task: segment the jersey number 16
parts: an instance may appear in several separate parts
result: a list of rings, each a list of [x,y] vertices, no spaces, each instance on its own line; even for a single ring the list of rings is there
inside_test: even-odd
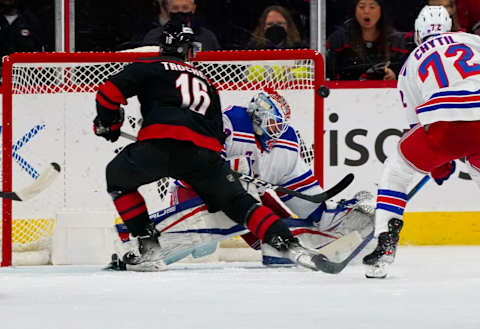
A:
[[[187,108],[204,116],[209,107],[211,102],[210,97],[208,93],[208,87],[206,83],[196,77],[192,76],[187,73],[182,73],[177,79],[175,83],[177,90],[179,87],[182,98],[182,108]]]

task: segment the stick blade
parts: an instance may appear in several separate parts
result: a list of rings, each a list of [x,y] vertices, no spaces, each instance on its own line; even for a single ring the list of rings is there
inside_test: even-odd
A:
[[[12,198],[12,200],[23,201],[29,200],[37,195],[44,190],[50,185],[51,185],[60,173],[61,169],[60,165],[58,163],[52,162],[49,167],[42,172],[39,176],[31,185],[16,193],[15,193],[18,198]]]
[[[319,254],[312,259],[318,269],[326,273],[333,274],[338,274],[346,267],[355,256],[359,254],[373,237],[373,230],[370,235],[363,239],[362,238],[358,231],[354,231],[318,250]]]

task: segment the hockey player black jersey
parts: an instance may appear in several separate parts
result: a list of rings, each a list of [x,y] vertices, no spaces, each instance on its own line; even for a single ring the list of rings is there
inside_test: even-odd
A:
[[[141,108],[143,123],[137,137],[138,140],[155,139],[173,139],[191,142],[200,147],[220,152],[224,139],[221,106],[217,91],[202,72],[175,57],[157,57],[139,59],[126,67],[123,71],[113,76],[105,83],[100,86],[96,96],[96,105],[98,115],[103,122],[110,123],[118,116],[114,111],[118,111],[121,104],[127,104],[127,98],[137,95]]]

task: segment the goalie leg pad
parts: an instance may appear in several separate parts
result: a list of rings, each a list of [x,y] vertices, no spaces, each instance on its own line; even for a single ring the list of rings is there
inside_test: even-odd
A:
[[[204,203],[199,197],[162,210],[150,215],[150,219],[156,224],[156,229],[162,233],[158,239],[161,246],[161,258],[166,264],[170,264],[190,255],[194,257],[202,257],[215,251],[217,242],[247,232],[246,228],[236,223],[226,216],[223,212],[209,213]],[[128,249],[134,252],[138,252],[138,246],[136,246],[133,239],[128,243],[129,247],[126,248],[126,243],[121,244],[123,248],[118,248],[118,255],[124,255]]]

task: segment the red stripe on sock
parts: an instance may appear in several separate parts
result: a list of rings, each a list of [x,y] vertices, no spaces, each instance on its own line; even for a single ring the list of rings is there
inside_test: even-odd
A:
[[[248,224],[247,226],[250,231],[254,234],[263,242],[264,240],[264,236],[266,231],[275,221],[279,219],[279,217],[273,213],[270,209],[264,206],[260,206],[255,210],[254,210],[252,214],[248,220]]]
[[[119,213],[121,213],[125,211],[142,203],[145,204],[144,198],[141,195],[138,191],[134,192],[123,195],[113,201],[118,212]]]
[[[124,222],[129,220],[137,216],[142,213],[147,213],[147,208],[145,204],[143,204],[138,207],[136,207],[129,211],[121,213],[120,216]]]

